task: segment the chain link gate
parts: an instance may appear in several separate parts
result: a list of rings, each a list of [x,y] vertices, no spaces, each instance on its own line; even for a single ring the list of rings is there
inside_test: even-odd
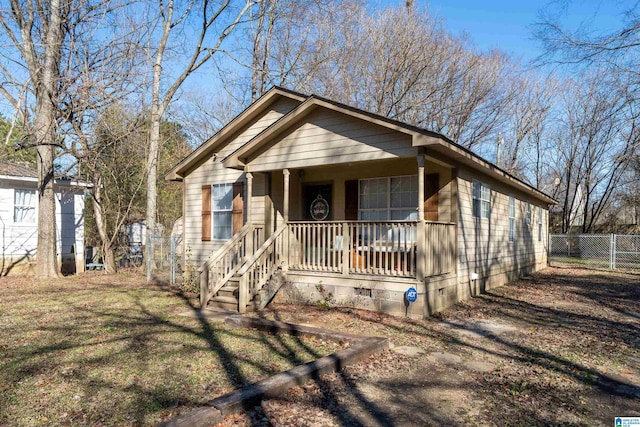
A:
[[[182,235],[163,236],[153,235],[147,237],[147,249],[148,253],[147,260],[147,280],[167,281],[174,286],[177,276],[182,274],[180,259],[181,252],[178,249],[182,241]]]
[[[572,264],[611,269],[640,269],[640,235],[592,234],[562,234],[549,236],[549,260],[551,264],[555,263]]]

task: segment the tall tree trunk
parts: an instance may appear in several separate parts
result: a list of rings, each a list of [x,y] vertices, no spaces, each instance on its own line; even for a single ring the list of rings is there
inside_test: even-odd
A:
[[[108,234],[107,226],[105,221],[101,203],[102,195],[101,196],[102,181],[99,177],[94,183],[93,192],[93,209],[96,226],[102,243],[103,263],[104,273],[111,274],[115,273],[117,269],[115,261],[115,257],[112,242]]]
[[[38,161],[38,232],[36,266],[36,275],[40,278],[51,278],[58,277],[58,267],[56,249],[56,224],[53,162],[54,156],[54,149],[52,145],[41,145],[37,145]],[[52,133],[46,128],[53,128],[50,124],[45,126],[44,132]],[[50,135],[49,140],[54,139]],[[40,119],[40,113],[37,118]]]
[[[38,233],[36,265],[36,275],[41,278],[53,278],[58,277],[58,267],[56,249],[56,226],[54,180],[54,145],[56,141],[56,115],[54,107],[57,80],[60,74],[59,69],[59,64],[61,53],[62,32],[61,21],[62,8],[59,0],[51,0],[50,7],[50,20],[46,37],[45,54],[43,68],[40,73],[42,77],[36,89],[37,106],[35,135],[37,147],[38,159]]]
[[[151,121],[150,125],[149,148],[147,162],[147,171],[146,222],[147,236],[154,234],[156,230],[157,212],[157,175],[160,140],[160,129],[162,114],[156,103],[152,107]]]

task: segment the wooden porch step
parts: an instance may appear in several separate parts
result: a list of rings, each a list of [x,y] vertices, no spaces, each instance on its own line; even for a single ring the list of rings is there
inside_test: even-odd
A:
[[[228,286],[224,286],[218,291],[217,296],[224,297],[228,297],[233,298],[237,300],[239,287],[237,286],[230,286],[226,285]]]
[[[236,297],[230,296],[221,296],[219,295],[214,297],[209,301],[208,306],[209,306],[231,310],[237,312],[238,310],[238,301]]]
[[[220,308],[234,311],[238,313],[238,302],[237,298],[228,296],[222,296],[218,295],[213,298],[209,301],[208,306]],[[247,305],[247,311],[253,311],[254,309],[252,304]]]

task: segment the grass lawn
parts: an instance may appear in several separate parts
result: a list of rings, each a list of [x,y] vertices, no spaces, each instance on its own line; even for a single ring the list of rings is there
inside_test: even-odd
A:
[[[20,426],[43,425],[149,425],[201,405],[239,387],[339,350],[336,344],[292,337],[279,337],[246,330],[231,329],[223,325],[178,315],[194,306],[194,300],[167,286],[147,284],[141,276],[122,274],[112,277],[98,273],[50,281],[39,281],[32,278],[2,277],[0,283],[0,425]]]

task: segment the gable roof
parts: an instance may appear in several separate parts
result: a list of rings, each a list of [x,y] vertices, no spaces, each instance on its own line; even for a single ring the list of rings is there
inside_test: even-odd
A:
[[[225,136],[234,135],[242,123],[246,123],[246,117],[254,117],[263,112],[275,96],[290,96],[299,101],[298,105],[223,159],[224,166],[243,170],[247,163],[260,154],[264,148],[278,141],[278,136],[299,125],[311,112],[321,108],[342,114],[411,136],[411,144],[433,160],[439,161],[451,159],[483,173],[499,181],[520,189],[548,204],[556,204],[555,200],[546,194],[443,135],[406,123],[315,95],[307,96],[278,87],[274,87],[204,144],[171,171],[167,179],[174,179],[188,170],[188,165],[194,165],[206,152],[205,146],[218,146],[226,141]]]
[[[306,95],[280,87],[274,86],[258,99],[251,104],[230,122],[218,131],[210,138],[188,155],[169,171],[164,179],[169,180],[180,180],[192,169],[205,159],[210,157],[214,152],[231,139],[236,133],[244,128],[251,121],[265,112],[269,107],[278,100],[284,97],[299,102],[303,101],[308,97]]]

